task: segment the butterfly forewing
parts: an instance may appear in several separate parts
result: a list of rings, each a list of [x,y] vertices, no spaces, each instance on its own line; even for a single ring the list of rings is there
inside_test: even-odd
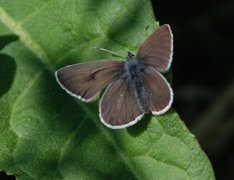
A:
[[[123,66],[123,62],[119,61],[103,60],[98,60],[100,61],[96,61],[85,63],[83,63],[67,66],[58,70],[56,73],[56,78],[59,83],[63,89],[64,89],[70,94],[84,101],[89,102],[95,100],[101,90],[106,87],[109,83],[116,79],[118,79],[119,75],[118,75]]]
[[[138,60],[143,60],[146,65],[150,66],[159,71],[163,72],[168,70],[170,66],[172,60],[173,48],[173,36],[169,25],[163,25],[158,28],[154,33],[150,35],[139,49],[137,55]]]
[[[118,80],[110,84],[105,91],[99,105],[100,117],[101,121],[107,126],[113,129],[117,129],[127,127],[134,124],[142,118],[144,114],[143,110],[138,105],[138,104],[134,88],[130,85],[128,81],[124,79],[118,79]]]
[[[158,72],[152,68],[151,67],[147,67],[146,69],[145,67],[145,81],[147,84],[149,89],[150,101],[150,110],[154,115],[161,114],[167,111],[171,106],[173,99],[173,93],[171,88],[169,84],[165,78]]]

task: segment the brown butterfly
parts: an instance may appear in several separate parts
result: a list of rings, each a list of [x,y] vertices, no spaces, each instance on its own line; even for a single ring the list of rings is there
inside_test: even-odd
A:
[[[173,92],[167,80],[162,76],[160,72],[166,72],[170,67],[172,61],[173,49],[173,36],[169,25],[160,26],[155,32],[150,35],[139,49],[136,56],[129,52],[126,62],[114,60],[100,60],[91,62],[75,64],[59,69],[55,74],[57,80],[61,87],[71,95],[85,102],[90,102],[95,100],[103,89],[106,87],[99,104],[99,115],[102,123],[108,127],[114,129],[126,128],[136,123],[147,113],[152,112],[153,115],[158,115],[166,112],[171,106],[173,99]]]

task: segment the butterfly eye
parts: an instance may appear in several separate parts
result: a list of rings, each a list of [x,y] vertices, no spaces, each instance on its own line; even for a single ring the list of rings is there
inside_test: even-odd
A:
[[[135,55],[128,51],[128,59],[134,57]]]

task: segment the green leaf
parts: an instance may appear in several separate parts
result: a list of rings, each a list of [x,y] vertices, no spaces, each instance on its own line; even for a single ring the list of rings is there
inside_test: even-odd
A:
[[[127,51],[136,52],[138,45],[159,26],[155,20],[151,5],[149,0],[85,0],[59,0],[55,1],[27,0],[0,0],[0,36],[14,33],[20,39],[3,48],[4,57],[0,59],[0,81],[6,81],[0,87],[0,169],[5,171],[9,174],[13,174],[19,179],[132,179],[215,179],[213,171],[208,159],[195,138],[187,129],[173,109],[161,116],[147,116],[137,124],[130,128],[119,130],[112,130],[103,126],[98,117],[98,102],[88,104],[78,101],[64,92],[55,81],[54,72],[57,68],[70,64],[97,59],[108,58],[114,59],[111,55],[93,48],[94,47],[102,47],[119,53],[125,56]],[[149,29],[144,31],[148,25]]]

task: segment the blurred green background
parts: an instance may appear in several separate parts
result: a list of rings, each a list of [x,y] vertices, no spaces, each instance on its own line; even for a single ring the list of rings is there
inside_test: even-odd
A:
[[[202,147],[210,159],[214,169],[217,179],[225,180],[234,179],[234,120],[234,26],[234,0],[200,0],[192,1],[182,0],[178,1],[164,0],[153,0],[155,15],[161,24],[167,23],[171,25],[175,38],[175,44],[173,64],[173,86],[175,93],[175,98],[174,107],[185,122],[188,127],[195,135],[198,139]]]
[[[166,0],[152,0],[157,20],[162,24],[167,23],[171,25],[175,40],[174,58],[172,67],[173,69],[173,87],[175,94],[174,108],[175,108],[190,130],[195,134],[204,150],[210,159],[214,169],[217,179],[225,180],[234,179],[234,172],[233,170],[234,164],[234,74],[234,0],[200,0],[192,1],[182,0],[178,1]],[[14,176],[7,176],[8,179],[14,179]],[[6,177],[2,172],[0,179]]]

